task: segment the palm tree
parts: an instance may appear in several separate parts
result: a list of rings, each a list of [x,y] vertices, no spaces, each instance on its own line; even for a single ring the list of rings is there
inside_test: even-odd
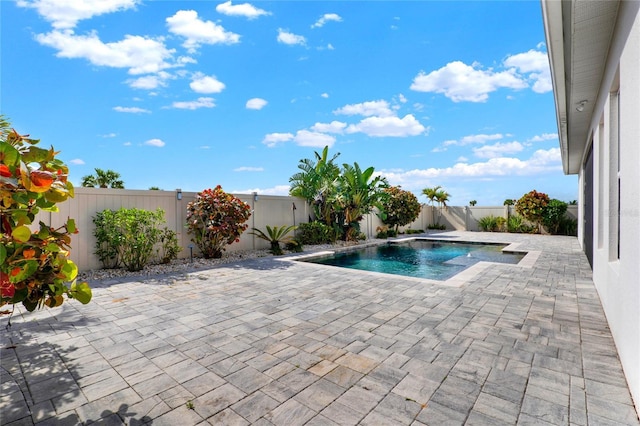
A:
[[[435,194],[434,197],[435,200],[438,204],[438,211],[436,223],[438,226],[440,223],[440,218],[442,214],[442,207],[446,208],[447,206],[447,202],[449,201],[450,195],[449,193],[442,189],[438,189]]]
[[[111,188],[124,189],[124,182],[120,178],[120,174],[114,171],[110,170],[103,170],[95,167],[95,175],[87,175],[82,178],[81,187],[90,187]]]
[[[335,184],[337,179],[340,174],[340,168],[333,162],[341,153],[334,154],[329,160],[328,155],[328,146],[325,146],[322,153],[314,152],[315,159],[301,159],[298,167],[301,171],[293,175],[289,180],[291,184],[290,195],[304,199],[313,206],[316,218],[320,219],[330,227],[334,219],[331,207],[327,201],[331,198],[335,191]]]
[[[436,199],[436,195],[437,193],[441,188],[441,186],[436,186],[432,188],[426,188],[422,190],[422,194],[426,196],[433,208]]]
[[[361,169],[357,162],[353,166],[346,164],[343,165],[343,171],[338,181],[338,188],[337,195],[334,200],[338,208],[345,231],[345,240],[356,240],[359,233],[359,223],[362,219],[364,215],[370,213],[375,206],[378,205],[384,196],[383,190],[389,186],[385,178],[378,176],[373,176],[374,168],[370,167],[364,170]]]
[[[287,243],[292,241],[293,237],[287,234],[291,231],[296,229],[296,226],[286,225],[280,227],[276,226],[272,227],[268,225],[266,227],[267,233],[256,228],[252,228],[252,231],[248,233],[269,242],[271,247],[270,252],[275,255],[279,255],[284,254],[279,243]]]

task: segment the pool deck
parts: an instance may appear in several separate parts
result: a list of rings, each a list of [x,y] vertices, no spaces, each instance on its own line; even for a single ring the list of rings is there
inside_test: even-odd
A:
[[[95,422],[107,425],[389,425],[638,425],[638,419],[591,275],[590,267],[575,237],[469,232],[445,232],[436,234],[442,239],[515,243],[519,249],[538,253],[521,265],[484,264],[449,284],[269,258],[256,259],[185,274],[91,283],[94,295],[88,306],[71,301],[58,308],[25,313],[17,309],[6,331],[7,315],[1,316],[0,425],[74,425]]]

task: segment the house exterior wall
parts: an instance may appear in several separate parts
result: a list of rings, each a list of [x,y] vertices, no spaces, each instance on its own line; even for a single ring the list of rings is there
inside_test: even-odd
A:
[[[607,66],[618,70],[618,77],[611,82],[604,107],[595,113],[596,124],[591,129],[594,160],[593,278],[614,339],[636,408],[640,413],[640,156],[640,13],[637,17],[619,58],[609,58]],[[584,212],[580,212],[579,237],[582,243],[585,233]],[[584,188],[584,176],[586,172],[583,165],[578,183]],[[582,189],[580,195],[580,206],[584,195]],[[618,170],[620,182],[618,189]]]

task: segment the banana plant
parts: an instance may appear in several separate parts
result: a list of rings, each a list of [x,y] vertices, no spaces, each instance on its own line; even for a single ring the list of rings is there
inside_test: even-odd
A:
[[[282,248],[280,247],[280,243],[287,243],[293,240],[293,236],[287,234],[298,227],[291,225],[288,226],[284,225],[279,227],[277,226],[271,227],[267,224],[266,229],[266,233],[256,228],[252,228],[252,231],[248,233],[259,238],[267,241],[271,244],[270,252],[275,255],[279,255],[283,254]]]

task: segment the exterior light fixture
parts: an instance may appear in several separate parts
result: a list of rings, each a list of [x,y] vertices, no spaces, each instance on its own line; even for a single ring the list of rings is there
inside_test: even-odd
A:
[[[257,192],[253,192],[252,195],[253,193],[253,198],[254,202],[257,202],[259,199],[259,197]]]
[[[181,189],[177,188],[179,189],[176,189],[176,198],[178,201],[182,200],[182,193]]]
[[[585,106],[588,102],[588,100],[583,100],[577,103],[576,111],[580,112],[584,111]]]

